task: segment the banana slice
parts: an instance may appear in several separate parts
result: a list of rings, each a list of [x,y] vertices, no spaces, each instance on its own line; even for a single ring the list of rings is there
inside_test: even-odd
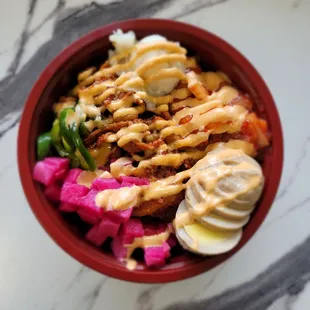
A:
[[[232,232],[222,231],[216,231],[205,227],[196,221],[192,224],[180,228],[176,228],[176,235],[179,242],[184,248],[192,252],[202,255],[215,255],[224,253],[229,251],[235,247],[241,239],[242,233],[242,228]],[[179,206],[176,216],[180,215],[183,213],[187,212],[187,211],[184,199]]]

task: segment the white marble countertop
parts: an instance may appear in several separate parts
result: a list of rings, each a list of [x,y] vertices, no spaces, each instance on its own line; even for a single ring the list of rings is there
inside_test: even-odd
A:
[[[310,0],[131,0],[101,1],[47,0],[7,1],[1,0],[0,20],[0,182],[1,209],[0,226],[0,310],[7,310],[73,310],[124,309],[128,310],[191,309],[231,309],[308,310],[310,303],[310,193],[309,188],[310,156],[310,105],[309,101],[310,43]],[[46,234],[36,220],[29,208],[20,184],[16,160],[16,139],[20,113],[31,86],[45,66],[62,48],[86,32],[115,20],[147,16],[172,18],[194,24],[211,31],[225,39],[241,51],[259,70],[269,86],[275,98],[283,124],[285,143],[285,164],[280,189],[271,211],[261,228],[251,241],[231,259],[209,272],[188,280],[164,285],[151,285],[133,284],[108,278],[81,265],[60,249]]]

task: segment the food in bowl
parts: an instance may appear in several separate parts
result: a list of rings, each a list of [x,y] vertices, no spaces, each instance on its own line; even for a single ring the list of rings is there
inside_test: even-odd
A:
[[[60,211],[77,213],[82,220],[90,226],[85,238],[99,247],[108,242],[116,258],[125,262],[130,270],[135,268],[134,251],[143,248],[146,265],[152,267],[162,267],[170,255],[171,248],[181,245],[185,249],[201,255],[213,255],[227,252],[237,245],[242,235],[242,228],[247,222],[264,187],[264,179],[260,165],[253,159],[271,143],[267,122],[256,115],[252,99],[233,86],[228,76],[221,72],[203,72],[196,59],[187,55],[187,50],[178,43],[156,34],[148,36],[138,41],[133,31],[124,33],[119,29],[109,37],[115,48],[109,52],[109,58],[99,67],[90,67],[78,75],[78,84],[64,97],[54,104],[55,119],[50,131],[39,136],[37,142],[38,161],[34,170],[34,179],[46,186],[44,192],[47,198],[58,203]]]

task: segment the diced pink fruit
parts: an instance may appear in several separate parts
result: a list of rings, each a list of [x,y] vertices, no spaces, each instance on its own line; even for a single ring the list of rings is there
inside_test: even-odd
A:
[[[92,182],[91,189],[102,191],[108,189],[117,189],[121,187],[119,183],[116,179],[112,178],[102,179],[104,178],[97,178]]]
[[[99,229],[101,233],[106,235],[107,236],[112,237],[116,237],[121,224],[119,223],[121,222],[116,222],[109,218],[110,217],[106,217],[104,218],[103,218],[99,226]]]
[[[126,258],[128,249],[125,247],[124,246],[124,242],[123,242],[121,237],[119,235],[112,240],[111,247],[112,251],[114,255],[118,260],[122,260],[122,259]]]
[[[138,186],[147,185],[151,184],[150,183],[149,180],[145,178],[141,178],[128,176],[120,176],[119,180],[122,182],[130,183]]]
[[[69,168],[69,160],[68,158],[52,157],[48,157],[44,159],[44,162],[49,165],[53,166],[58,169],[56,170],[59,171],[60,171],[64,169],[68,170]]]
[[[67,169],[64,169],[60,170],[61,171],[55,173],[55,179],[58,180],[63,181],[65,178],[68,172],[68,170]]]
[[[155,267],[159,267],[165,265],[165,262],[166,254],[163,247],[161,246],[157,246],[153,247],[146,247],[144,250],[144,258],[147,266],[151,267],[151,266]]]
[[[37,181],[45,185],[49,185],[51,184],[56,180],[62,180],[65,176],[68,170],[69,164],[69,160],[64,158],[48,157],[50,158],[47,158],[42,161],[37,162],[34,168],[33,174],[33,178]]]
[[[73,183],[76,184],[77,182],[77,180],[79,176],[83,170],[78,168],[72,168],[74,169],[70,169],[64,181],[65,182],[69,183]]]
[[[143,237],[144,232],[142,224],[140,219],[132,218],[126,223],[122,225],[119,235],[122,239],[123,237],[124,244],[131,244],[134,240],[135,238],[139,237]]]
[[[157,227],[153,226],[155,225],[147,224],[142,225],[144,226],[144,236],[149,236],[158,234],[157,233]]]
[[[34,180],[35,180],[47,186],[51,184],[55,181],[55,169],[53,166],[47,165],[44,161],[40,161],[36,163],[34,168],[33,175]]]
[[[130,218],[132,214],[133,210],[133,208],[127,209],[128,210],[117,211],[113,210],[105,211],[102,207],[102,215],[103,219],[106,215],[108,216],[115,221],[121,223],[127,223]]]
[[[143,225],[144,229],[144,235],[147,236],[159,234],[165,232],[167,229],[167,225],[163,223],[153,223],[155,224],[148,223]]]
[[[135,185],[135,184],[127,182],[122,182],[121,185],[121,187],[131,187]]]
[[[78,207],[79,206],[75,205],[65,202],[61,202],[59,206],[59,210],[63,212],[73,212],[77,211]]]
[[[118,235],[113,239],[111,245],[112,251],[115,257],[120,260],[126,257],[127,253],[127,249],[124,245],[132,244],[135,238],[144,236],[143,235],[143,227],[141,221],[138,219],[130,219],[127,223],[123,224],[122,225]]]
[[[96,208],[94,207],[100,208],[98,207],[97,206],[95,200],[96,196],[99,192],[95,190],[91,190],[87,189],[89,190],[87,194],[79,201],[78,205],[82,207],[91,208]]]
[[[159,234],[165,232],[167,229],[167,225],[164,223],[159,223],[158,225],[158,229],[157,233]]]
[[[100,221],[100,218],[95,214],[86,209],[81,208],[77,210],[77,212],[80,217],[84,222],[95,225],[96,223],[97,225]]]
[[[69,159],[65,158],[49,157],[47,158],[45,158],[44,161],[46,164],[51,166],[54,167],[55,171],[55,180],[64,180],[68,172],[69,168]]]
[[[95,198],[99,191],[91,190],[85,196],[81,198],[77,204],[80,208],[79,207],[78,213],[82,219],[89,223],[98,223],[100,220],[102,211],[100,207],[96,205]]]
[[[62,187],[60,200],[63,202],[66,202],[71,204],[78,205],[80,204],[82,198],[89,192],[88,188],[82,185],[65,182]]]
[[[53,183],[44,188],[44,195],[49,199],[55,202],[59,202],[60,200],[61,191],[61,187],[60,185],[56,183]]]
[[[165,257],[166,258],[170,257],[170,249],[171,249],[168,243],[166,242],[164,242],[162,246],[164,251]]]
[[[177,244],[177,240],[175,236],[176,235],[171,234],[170,235],[167,241],[168,244],[171,248],[176,246]]]
[[[86,237],[86,239],[97,246],[101,246],[107,238],[107,236],[100,231],[99,226],[100,225],[95,225],[88,231],[85,237]]]

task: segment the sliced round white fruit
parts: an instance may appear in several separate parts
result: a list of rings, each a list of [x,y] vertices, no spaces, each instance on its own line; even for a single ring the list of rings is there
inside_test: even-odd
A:
[[[253,207],[247,210],[243,210],[233,209],[229,207],[223,206],[219,206],[214,209],[214,211],[210,214],[213,214],[222,217],[226,219],[237,220],[242,220],[249,216],[254,209],[254,207]]]
[[[212,213],[210,213],[227,219],[236,220],[243,220],[247,218],[254,209],[253,205],[252,204],[249,208],[241,209],[235,209],[228,206],[221,205],[217,207],[216,207]],[[198,204],[198,201],[196,197],[198,193],[196,189],[196,191],[193,189],[197,186],[193,186],[192,188],[186,191],[186,205],[189,209]]]
[[[211,212],[211,215],[198,218],[198,220],[201,224],[207,228],[222,231],[231,231],[240,229],[245,225],[246,225],[249,220],[249,216],[248,216],[241,220],[236,220],[226,219],[222,217],[218,217],[212,214]]]
[[[205,227],[198,222],[196,220],[194,223],[180,228],[175,227],[176,232],[176,236],[180,244],[186,249],[192,252],[202,255],[215,255],[224,253],[229,251],[235,247],[241,239],[242,233],[242,229],[230,232],[220,231],[216,231]],[[176,216],[179,216],[183,213],[187,212],[184,199],[179,206]]]

